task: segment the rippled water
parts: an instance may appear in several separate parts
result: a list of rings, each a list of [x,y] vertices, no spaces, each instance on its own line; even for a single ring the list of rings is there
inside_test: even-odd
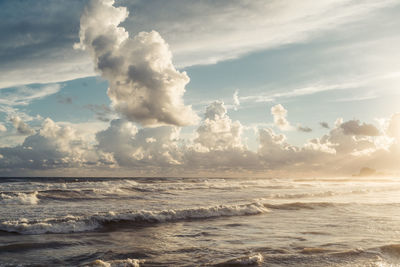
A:
[[[238,266],[242,265],[275,266],[400,266],[400,184],[396,178],[354,178],[321,179],[254,179],[134,178],[130,179],[108,178],[0,178],[0,266],[172,266]]]

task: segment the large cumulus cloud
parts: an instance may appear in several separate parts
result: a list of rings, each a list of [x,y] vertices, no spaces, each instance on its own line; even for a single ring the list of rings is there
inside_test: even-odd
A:
[[[386,132],[387,130],[387,135],[393,138],[398,142],[400,142],[400,113],[395,113],[391,118],[388,126]]]
[[[217,175],[254,174],[290,176],[305,175],[346,175],[357,173],[363,167],[370,167],[389,174],[398,171],[398,159],[400,155],[400,116],[395,114],[379,127],[372,126],[380,132],[379,136],[372,135],[370,130],[360,131],[360,126],[368,124],[338,119],[327,134],[308,140],[304,145],[292,145],[284,134],[275,132],[272,128],[258,128],[258,149],[250,150],[243,141],[243,125],[239,122],[231,119],[223,102],[215,101],[205,109],[203,120],[192,133],[191,138],[184,139],[180,133],[181,128],[174,126],[139,128],[127,119],[115,119],[111,121],[108,128],[97,132],[95,140],[91,141],[71,126],[55,122],[48,118],[43,121],[42,125],[27,136],[22,144],[14,147],[0,147],[0,173],[8,175],[23,170],[45,170],[83,168],[101,175],[104,170],[113,170],[112,175],[117,175],[121,172],[130,173],[134,175]],[[348,132],[349,125],[353,126],[353,132]]]
[[[75,167],[90,165],[98,165],[103,161],[101,157],[98,157],[97,153],[92,150],[90,145],[78,134],[76,130],[68,126],[62,126],[47,118],[43,122],[40,128],[36,131],[30,129],[30,135],[26,138],[22,144],[14,147],[4,147],[0,148],[0,153],[2,157],[0,160],[0,170],[7,173],[9,172],[13,173],[18,170],[25,169],[42,170],[49,169]]]
[[[138,122],[145,126],[173,125],[180,126],[189,125],[197,122],[197,116],[192,110],[190,106],[185,106],[183,100],[186,85],[190,80],[186,73],[177,71],[172,63],[172,55],[168,45],[156,31],[141,32],[131,39],[125,28],[117,26],[127,18],[129,13],[125,7],[113,7],[114,0],[91,0],[85,9],[81,18],[80,29],[80,43],[74,47],[88,50],[92,55],[96,68],[109,83],[108,95],[112,102],[113,107],[128,120]]]
[[[340,126],[343,130],[345,135],[357,135],[372,136],[376,136],[380,135],[379,131],[374,125],[370,124],[362,123],[361,125],[360,121],[356,120],[351,120],[341,124]]]
[[[103,131],[98,132],[96,136],[98,143],[97,147],[100,151],[112,154],[117,164],[124,167],[149,169],[161,167],[181,165],[181,152],[178,145],[179,139],[179,129],[175,127],[165,126],[154,128],[145,128],[139,129],[130,122],[122,119],[111,120],[110,127]]]
[[[227,114],[227,110],[223,102],[219,101],[215,101],[206,108],[205,117],[202,123],[197,130],[197,138],[193,141],[205,150],[225,150],[231,148],[243,148],[241,137],[243,129],[242,124],[238,121],[232,122],[232,121]]]

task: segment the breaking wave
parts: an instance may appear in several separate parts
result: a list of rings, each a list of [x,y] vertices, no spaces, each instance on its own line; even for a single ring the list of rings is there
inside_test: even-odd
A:
[[[264,258],[259,252],[258,254],[242,257],[229,260],[228,261],[215,264],[212,266],[220,266],[218,267],[227,266],[246,266],[251,265],[253,266],[262,264],[264,260]]]
[[[80,266],[91,267],[140,267],[140,264],[144,262],[144,260],[133,259],[127,258],[129,259],[120,260],[116,260],[104,261],[99,259],[94,261],[87,264],[82,265]]]
[[[38,204],[39,200],[37,196],[38,196],[38,192],[36,191],[34,192],[6,192],[0,193],[0,204],[7,205],[34,205]]]
[[[335,206],[335,203],[327,202],[292,202],[294,203],[274,204],[264,204],[264,206],[271,209],[286,210],[293,210],[308,209],[312,209],[330,207]]]
[[[90,216],[73,216],[71,215],[60,218],[49,218],[42,220],[34,220],[30,221],[26,219],[22,219],[14,221],[6,221],[0,222],[0,231],[13,232],[23,234],[67,233],[91,231],[98,229],[113,223],[123,222],[138,223],[156,223],[185,220],[203,219],[219,217],[255,215],[270,211],[262,204],[256,202],[252,203],[239,205],[224,205],[212,206],[188,209],[174,209],[158,211],[151,211],[145,210],[122,213],[118,213],[110,212],[102,214],[97,214]]]
[[[267,197],[269,198],[282,199],[292,199],[303,198],[322,197],[328,197],[337,195],[338,193],[331,191],[324,191],[326,192],[304,193],[289,193],[287,194],[283,193],[271,194]]]

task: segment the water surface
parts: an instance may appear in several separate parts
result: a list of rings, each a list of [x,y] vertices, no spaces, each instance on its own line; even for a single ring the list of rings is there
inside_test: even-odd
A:
[[[239,179],[164,178],[0,178],[0,266],[205,266],[238,266],[243,265],[276,266],[400,266],[400,184],[396,178],[384,178],[378,177],[322,179],[253,179],[244,177]]]

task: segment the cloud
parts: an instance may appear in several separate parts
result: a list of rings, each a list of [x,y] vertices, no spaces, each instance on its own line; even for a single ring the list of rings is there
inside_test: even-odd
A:
[[[344,134],[349,135],[355,135],[374,136],[378,136],[382,134],[379,131],[374,125],[365,123],[361,124],[359,120],[351,120],[341,124],[340,126],[343,130]]]
[[[320,122],[319,125],[323,128],[330,129],[330,127],[328,123],[326,122]]]
[[[348,0],[335,1],[331,0],[316,2],[309,0],[298,2],[293,0],[273,1],[254,0],[249,2],[235,0],[224,2],[187,0],[183,2],[178,0],[169,1],[167,6],[162,0],[150,1],[125,1],[130,10],[139,10],[126,23],[128,28],[132,31],[138,31],[149,28],[154,29],[161,33],[171,45],[175,56],[180,66],[189,66],[199,64],[208,64],[239,57],[244,54],[258,50],[271,48],[290,43],[305,42],[327,31],[341,29],[342,25],[356,22],[369,15],[379,11],[379,9],[394,5],[396,1],[371,1],[355,2]],[[176,16],[177,12],[181,15]]]
[[[383,8],[393,6],[397,1],[379,0],[357,2],[349,0],[336,1],[332,0],[315,2],[310,0],[299,3],[293,0],[277,1],[269,1],[255,0],[248,3],[237,0],[221,3],[210,1],[189,1],[170,0],[167,6],[164,1],[132,1],[120,0],[120,4],[128,5],[129,9],[135,11],[135,16],[128,18],[124,25],[131,33],[155,28],[170,44],[179,67],[213,63],[243,55],[257,50],[273,48],[282,45],[307,41],[331,30],[343,29],[342,25],[357,22],[370,15],[374,15]],[[9,87],[23,84],[57,82],[95,75],[90,57],[81,51],[71,49],[72,45],[76,40],[76,35],[79,30],[79,16],[87,1],[75,1],[61,0],[57,1],[37,0],[32,3],[28,2],[3,1],[0,14],[2,18],[0,53],[0,88]],[[375,24],[374,16],[370,16]],[[251,16],[253,20],[247,20]]]
[[[397,142],[400,142],[400,113],[397,113],[393,115],[392,116],[390,119],[389,124],[386,130],[388,136],[395,138],[396,141],[397,139]]]
[[[131,122],[121,119],[111,120],[109,128],[96,134],[96,138],[98,142],[97,148],[103,152],[111,153],[116,162],[121,166],[141,168],[149,170],[155,168],[179,165],[181,156],[178,145],[179,137],[179,129],[175,127],[165,126],[154,128],[149,128],[137,129]]]
[[[128,32],[122,27],[117,26],[129,16],[126,7],[113,7],[114,1],[98,0],[91,0],[85,10],[81,18],[80,37],[80,43],[75,46],[86,50],[91,53],[97,69],[103,77],[109,81],[108,95],[112,102],[113,108],[129,120],[138,122],[145,126],[173,125],[182,126],[197,123],[198,117],[189,106],[184,106],[183,95],[185,91],[185,86],[190,80],[186,73],[177,71],[172,63],[172,54],[167,44],[156,31],[142,32],[130,39]]]
[[[348,90],[358,88],[367,85],[372,82],[384,78],[381,76],[371,78],[371,77],[360,76],[358,77],[352,78],[346,81],[334,82],[327,82],[323,83],[320,81],[303,86],[298,88],[296,87],[286,91],[281,91],[273,93],[262,94],[252,95],[242,97],[242,100],[249,102],[271,102],[276,101],[282,98],[296,98],[298,97],[316,94],[324,92],[342,90]]]
[[[281,104],[277,104],[271,108],[271,113],[273,117],[275,125],[281,130],[290,130],[291,128],[291,126],[288,120],[286,119],[287,115],[287,111]]]
[[[241,137],[242,132],[243,128],[239,121],[232,122],[232,121],[227,114],[227,109],[222,101],[215,101],[206,108],[205,117],[202,123],[196,131],[197,136],[194,140],[195,144],[199,145],[199,149],[206,150],[206,151],[213,150],[225,150],[235,148],[243,148]]]
[[[2,25],[0,29],[0,35],[2,39],[0,46],[0,88],[36,83],[52,83],[94,75],[93,67],[89,57],[84,52],[73,50],[72,45],[76,39],[76,35],[79,29],[79,17],[85,1],[73,1],[63,0],[57,1],[39,0],[31,2],[2,1],[0,12],[2,19]]]
[[[306,126],[304,127],[300,125],[297,127],[297,129],[298,131],[307,133],[312,132],[312,129],[311,128]]]
[[[183,148],[183,167],[186,172],[192,172],[196,170],[208,172],[221,172],[234,173],[243,170],[257,170],[261,169],[257,154],[249,150],[243,143],[242,137],[243,127],[239,121],[232,121],[227,113],[227,109],[222,101],[214,101],[206,107],[203,120],[195,132],[195,137],[192,141],[187,143]]]
[[[0,161],[0,172],[17,174],[16,172],[29,169],[34,170],[42,170],[60,168],[66,168],[96,165],[100,165],[103,162],[101,157],[91,149],[91,146],[78,134],[76,130],[68,126],[63,126],[47,118],[43,122],[39,130],[26,137],[22,144],[12,147],[4,147],[0,148],[0,153],[3,157]]]
[[[29,126],[29,125],[22,121],[22,119],[18,116],[13,116],[15,117],[11,117],[10,120],[15,128],[19,134],[26,135],[30,135],[36,132]]]
[[[23,108],[29,105],[33,102],[47,97],[54,94],[58,93],[61,89],[61,84],[47,84],[49,85],[29,86],[22,86],[11,88],[0,89],[0,113],[4,113],[10,120],[13,124],[19,134],[28,135],[32,134],[34,131],[25,123],[26,121],[39,120],[41,121],[43,119],[39,114],[34,117],[28,114]]]
[[[21,86],[13,88],[3,89],[0,90],[0,104],[10,106],[24,106],[28,105],[33,101],[41,99],[59,92],[61,88],[61,84],[50,84],[45,86],[35,87]]]
[[[6,132],[7,130],[7,129],[4,125],[0,123],[0,132]]]
[[[358,172],[362,167],[367,166],[382,171],[399,171],[398,162],[400,155],[400,117],[398,113],[387,119],[382,119],[380,131],[381,135],[373,135],[374,131],[368,124],[356,120],[344,121],[338,118],[331,130],[322,136],[313,138],[300,145],[290,144],[286,136],[269,128],[257,129],[259,147],[253,151],[246,146],[243,139],[243,127],[239,121],[234,121],[228,116],[226,107],[222,101],[215,101],[205,109],[204,117],[200,124],[192,133],[191,138],[183,139],[178,126],[165,126],[140,128],[126,119],[112,119],[107,127],[105,123],[97,122],[97,130],[92,126],[55,122],[48,118],[34,131],[28,126],[31,131],[21,144],[13,147],[0,147],[0,175],[28,173],[29,169],[40,175],[52,170],[65,170],[64,175],[70,170],[83,168],[95,175],[102,175],[103,171],[112,170],[111,175],[125,174],[135,171],[135,175],[197,175],[210,174],[214,175],[255,174],[283,176],[318,175],[346,175]],[[23,123],[21,118],[13,118],[16,128]],[[85,127],[90,129],[85,132]]]
[[[360,127],[362,126],[358,121],[352,120],[345,122],[341,119],[336,119],[335,126],[328,134],[321,137],[320,142],[331,147],[335,149],[336,153],[339,155],[352,155],[350,154],[358,155],[366,153],[366,154],[370,154],[377,149],[375,142],[375,138],[378,137],[375,131],[379,132],[376,128],[364,127]]]
[[[306,172],[311,173],[315,171],[321,171],[330,158],[334,157],[335,153],[335,150],[328,146],[319,142],[319,140],[311,140],[302,147],[293,146],[286,142],[286,136],[283,134],[276,134],[270,127],[265,129],[259,129],[259,147],[257,152],[265,169],[276,170],[282,169],[281,172],[296,173]],[[314,169],[310,169],[311,165]]]
[[[204,119],[195,132],[194,139],[181,140],[179,127],[165,126],[139,129],[129,121],[122,119],[112,120],[108,129],[98,132],[96,136],[98,142],[97,149],[104,153],[109,153],[118,165],[123,168],[142,170],[149,173],[156,172],[174,172],[179,174],[200,171],[208,172],[212,170],[219,171],[226,171],[251,169],[255,170],[260,168],[256,153],[248,150],[241,142],[242,126],[239,122],[232,122],[222,101],[215,101],[206,108]]]
[[[236,90],[233,95],[233,97],[234,109],[237,110],[240,105],[240,102],[238,94],[239,93],[238,90]]]

